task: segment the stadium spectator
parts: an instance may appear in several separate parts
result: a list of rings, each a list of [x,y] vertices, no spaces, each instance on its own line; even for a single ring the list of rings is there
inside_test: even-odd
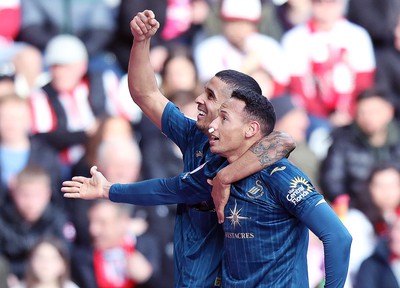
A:
[[[373,254],[362,263],[358,272],[356,280],[354,284],[354,288],[371,288],[388,287],[395,288],[400,287],[400,283],[398,273],[400,250],[400,218],[398,214],[390,228],[389,235],[382,237],[376,246]]]
[[[369,88],[374,85],[375,61],[372,43],[367,31],[360,26],[349,22],[345,17],[346,0],[312,0],[311,19],[305,23],[296,26],[284,34],[281,41],[290,68],[290,93],[302,102],[310,118],[310,126],[308,134],[309,143],[314,150],[321,158],[325,156],[326,150],[321,148],[321,139],[326,138],[332,128],[348,124],[352,121],[355,111],[355,98],[363,90]]]
[[[59,152],[64,170],[63,177],[70,177],[70,169],[82,156],[85,151],[84,145],[90,135],[96,132],[99,119],[107,115],[121,116],[130,119],[138,110],[128,95],[122,96],[123,86],[117,76],[112,71],[102,72],[88,71],[88,54],[83,42],[73,35],[58,35],[49,42],[45,52],[45,60],[50,69],[51,81],[29,97],[33,113],[33,133],[47,142]]]
[[[203,83],[212,77],[216,72],[226,69],[232,69],[240,71],[244,73],[249,73],[261,67],[267,71],[271,76],[273,80],[273,91],[272,95],[276,96],[282,94],[285,90],[289,80],[286,62],[283,51],[279,43],[271,37],[259,33],[257,24],[260,20],[262,8],[259,0],[244,1],[236,0],[224,0],[221,4],[220,15],[223,27],[223,33],[205,39],[196,44],[194,48],[194,54],[195,62],[199,72],[199,79]]]
[[[23,279],[18,286],[13,286],[13,288],[53,287],[72,288],[80,288],[72,281],[71,281],[69,272],[70,268],[69,256],[70,252],[63,241],[55,237],[45,237],[39,239],[31,249],[28,260],[26,272]]]
[[[389,90],[397,96],[397,108],[400,109],[400,84],[397,77],[400,73],[400,3],[396,0],[368,0],[370,1],[351,0],[349,3],[347,18],[351,21],[365,28],[371,37],[376,57],[376,64],[377,68],[376,75],[376,86]]]
[[[18,37],[21,30],[22,13],[21,8],[21,0],[14,0],[12,1],[1,1],[0,6],[0,67],[7,65],[11,65],[13,70],[15,70],[17,94],[21,96],[27,96],[39,83],[39,77],[43,71],[42,56],[39,49],[34,46],[20,40]]]
[[[90,248],[80,247],[75,252],[73,256],[72,268],[75,273],[74,276],[78,285],[82,287],[92,288],[97,287],[135,287],[135,285],[146,282],[151,276],[153,272],[152,264],[140,251],[138,246],[140,243],[153,253],[157,253],[154,242],[151,238],[145,238],[141,240],[132,233],[130,228],[131,212],[132,206],[103,200],[95,200],[91,205],[88,211],[89,223],[89,229],[92,240],[92,244]]]
[[[324,195],[328,200],[334,204],[341,195],[348,195],[350,199],[349,206],[365,212],[365,208],[369,207],[370,197],[366,197],[366,193],[365,184],[375,164],[391,160],[397,162],[400,158],[400,134],[399,125],[394,117],[395,109],[392,101],[390,95],[385,92],[374,89],[364,91],[358,95],[356,102],[356,113],[354,121],[349,125],[337,128],[332,133],[332,143],[329,149],[326,157],[322,162],[320,173],[320,184]]]
[[[83,42],[88,52],[89,70],[93,72],[98,72],[110,69],[117,71],[115,58],[108,49],[113,37],[116,27],[116,21],[114,13],[114,8],[107,4],[106,1],[69,1],[61,0],[53,1],[51,7],[46,1],[40,0],[21,0],[22,15],[21,16],[21,27],[19,37],[23,41],[36,47],[43,53],[51,40],[57,36],[66,34],[75,36]]]
[[[11,185],[9,202],[2,206],[0,213],[0,254],[7,258],[10,264],[10,272],[16,276],[21,281],[25,274],[29,253],[36,242],[43,236],[53,236],[62,239],[69,248],[75,235],[75,230],[73,226],[69,221],[64,211],[59,207],[51,203],[51,181],[49,176],[43,169],[33,166],[28,166],[18,174]]]
[[[57,151],[45,142],[31,134],[31,123],[30,110],[28,100],[20,97],[15,94],[10,94],[0,98],[0,151],[2,156],[0,162],[0,175],[1,179],[0,194],[0,204],[4,201],[10,188],[10,184],[14,177],[26,167],[30,165],[36,165],[43,168],[47,172],[51,178],[52,201],[60,206],[64,201],[59,192],[61,184],[61,172],[60,163]]]

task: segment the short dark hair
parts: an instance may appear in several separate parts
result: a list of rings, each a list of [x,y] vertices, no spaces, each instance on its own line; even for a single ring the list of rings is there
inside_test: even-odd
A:
[[[362,91],[357,95],[356,100],[357,103],[366,99],[368,99],[376,97],[380,98],[386,101],[394,106],[396,106],[396,101],[395,97],[391,92],[386,89],[385,89],[374,87],[375,88],[366,89]]]
[[[400,164],[395,161],[389,160],[385,160],[387,161],[378,162],[373,165],[369,174],[367,181],[367,183],[371,183],[376,174],[377,174],[380,172],[387,170],[392,170],[392,169],[396,171],[400,174]]]
[[[27,285],[26,287],[33,287],[37,284],[38,280],[33,267],[33,259],[34,255],[39,247],[41,245],[45,243],[50,245],[54,247],[58,252],[60,257],[64,263],[65,267],[64,273],[61,274],[57,280],[59,287],[64,287],[66,282],[70,279],[70,252],[68,248],[67,244],[63,239],[53,235],[47,235],[45,234],[38,238],[34,245],[30,248],[28,258],[27,265],[25,273],[25,278]]]
[[[252,120],[257,120],[260,124],[261,128],[261,132],[264,136],[270,134],[273,130],[275,125],[276,119],[275,112],[273,106],[269,100],[261,94],[249,89],[235,89],[232,93],[231,98],[235,98],[245,102],[245,106],[244,110],[248,118]]]
[[[238,89],[242,88],[250,90],[260,94],[262,94],[262,92],[261,88],[255,79],[248,75],[244,73],[235,70],[227,69],[228,70],[223,70],[215,74],[215,76],[228,85],[232,88],[232,90]]]

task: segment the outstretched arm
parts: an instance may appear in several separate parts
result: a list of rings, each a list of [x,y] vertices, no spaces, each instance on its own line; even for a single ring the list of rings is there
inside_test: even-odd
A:
[[[210,196],[211,188],[206,182],[206,177],[201,169],[195,169],[196,172],[184,173],[174,177],[168,178],[157,178],[134,183],[124,184],[111,183],[98,171],[95,165],[90,170],[92,177],[75,176],[69,181],[64,181],[61,190],[66,198],[86,199],[87,200],[101,198],[109,199],[114,202],[148,206],[155,205],[162,205],[183,203],[190,204],[196,204],[208,200]]]
[[[150,10],[146,10],[138,13],[132,20],[130,24],[131,31],[134,38],[129,61],[128,70],[128,85],[131,96],[134,101],[141,109],[146,116],[159,128],[161,128],[161,119],[163,111],[169,100],[159,91],[153,67],[151,66],[150,57],[150,44],[151,38],[157,31],[159,27],[159,23],[155,18],[154,12]]]
[[[66,198],[73,198],[84,199],[89,200],[102,198],[109,199],[109,191],[112,183],[107,180],[102,173],[98,171],[96,166],[92,166],[90,170],[91,178],[80,176],[74,176],[71,181],[63,181],[61,190]]]
[[[271,165],[284,157],[286,157],[295,149],[296,145],[292,137],[286,133],[279,131],[274,131],[256,143],[244,154],[238,159],[219,171],[216,176],[212,181],[212,195],[215,207],[217,212],[219,223],[223,223],[224,219],[224,209],[228,200],[230,192],[230,184],[240,180],[263,169]]]
[[[343,287],[347,278],[352,237],[346,228],[329,205],[324,201],[320,201],[311,211],[301,219],[307,226],[323,243],[324,248],[325,278],[326,276],[325,287],[330,288]]]

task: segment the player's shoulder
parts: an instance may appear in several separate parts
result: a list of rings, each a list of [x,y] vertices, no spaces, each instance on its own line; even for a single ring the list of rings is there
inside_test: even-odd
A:
[[[168,103],[163,112],[162,119],[162,133],[166,136],[171,139],[176,143],[179,142],[179,148],[183,145],[190,147],[202,145],[207,142],[207,135],[197,128],[196,121],[185,116],[172,102]]]
[[[189,130],[190,129],[193,130],[193,133],[198,132],[204,134],[197,128],[196,124],[196,120],[186,116],[180,110],[173,102],[168,102],[164,109],[162,116],[162,121],[165,122],[170,122],[172,126],[173,125],[187,126]]]
[[[265,177],[271,180],[274,179],[276,180],[284,178],[290,178],[297,175],[301,175],[304,173],[286,158],[283,158],[270,166],[262,170],[263,177]]]

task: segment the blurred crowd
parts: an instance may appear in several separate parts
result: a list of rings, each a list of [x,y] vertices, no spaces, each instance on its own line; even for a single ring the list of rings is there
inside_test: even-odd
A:
[[[353,237],[347,288],[400,287],[400,116],[400,0],[55,0],[2,0],[0,7],[0,287],[134,287],[173,288],[173,236],[176,205],[149,207],[117,204],[108,201],[64,199],[60,191],[61,183],[75,175],[90,176],[89,169],[94,164],[111,182],[128,183],[146,179],[175,176],[182,171],[182,156],[178,148],[159,131],[130,98],[126,77],[132,40],[129,23],[136,13],[148,9],[153,10],[162,27],[151,41],[151,60],[161,90],[186,116],[195,118],[197,114],[195,99],[203,90],[203,86],[217,71],[235,69],[253,76],[260,84],[264,96],[272,100],[277,116],[276,129],[289,133],[298,145],[288,158],[305,172],[339,215]],[[323,253],[320,240],[310,234],[309,261],[310,288],[323,287]]]

